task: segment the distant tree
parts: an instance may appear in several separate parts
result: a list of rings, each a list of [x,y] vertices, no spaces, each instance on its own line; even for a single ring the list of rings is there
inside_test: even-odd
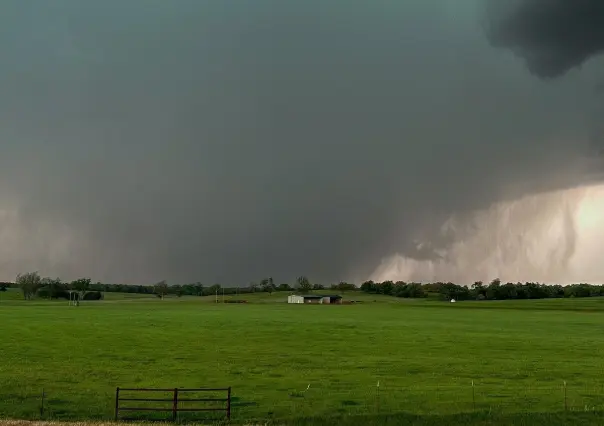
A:
[[[361,291],[365,292],[366,293],[375,293],[376,291],[376,286],[374,282],[370,280],[369,281],[365,281],[361,286]]]
[[[217,294],[221,289],[222,288],[220,284],[215,284],[213,285],[208,287],[204,287],[203,290],[203,294],[201,295],[208,296],[213,296]]]
[[[357,289],[355,285],[347,282],[342,281],[335,285],[333,288],[338,291],[342,293],[346,292],[347,291],[353,291]]]
[[[0,294],[6,292],[8,288],[8,285],[4,283],[0,283]]]
[[[503,293],[501,289],[501,280],[498,278],[492,280],[490,284],[486,287],[486,298],[490,300],[493,300],[502,299]]]
[[[315,290],[324,290],[325,288],[325,286],[321,284],[316,283],[312,285],[312,289]]]
[[[185,293],[183,286],[179,284],[175,285],[173,285],[170,290],[170,291],[178,297],[182,297]]]
[[[194,295],[198,296],[202,296],[203,294],[204,287],[200,282],[196,282],[193,286],[194,291]]]
[[[83,300],[86,293],[90,288],[91,284],[91,279],[89,278],[81,278],[76,280],[75,280],[70,283],[70,288],[73,290],[77,291],[78,295],[78,299],[76,300]]]
[[[299,291],[304,293],[305,292],[310,292],[313,288],[310,282],[306,276],[301,276],[297,278],[297,286]]]
[[[268,292],[270,296],[276,289],[276,287],[272,278],[273,277],[269,277],[262,280],[261,279],[260,286],[263,292]]]
[[[477,299],[478,300],[482,300],[486,298],[486,289],[482,281],[477,281],[473,283],[471,288],[473,297]]]
[[[41,282],[41,278],[38,272],[30,272],[23,274],[18,274],[15,281],[17,286],[22,290],[25,300],[31,300],[40,286]]]
[[[292,289],[290,285],[286,283],[282,283],[277,287],[277,291],[292,291]]]
[[[454,299],[458,301],[464,300],[468,300],[471,295],[470,291],[467,287],[454,284],[455,283],[448,282],[446,283],[440,283],[439,288],[439,292],[444,300],[449,300]]]
[[[386,295],[391,295],[393,294],[394,286],[394,282],[389,280],[381,283],[378,287],[378,293],[380,293]]]
[[[163,299],[168,293],[169,287],[166,281],[162,280],[154,285],[154,292],[157,296],[163,300]]]
[[[426,292],[425,292],[421,283],[410,283],[408,284],[407,285],[407,289],[410,298],[422,298],[426,297]]]
[[[41,281],[41,289],[39,290],[45,289],[48,297],[52,299],[63,298],[67,299],[69,296],[66,290],[67,285],[62,282],[61,279],[57,278],[44,277]]]

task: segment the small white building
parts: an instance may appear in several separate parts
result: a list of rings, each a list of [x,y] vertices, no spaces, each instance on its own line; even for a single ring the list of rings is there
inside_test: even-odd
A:
[[[342,297],[338,295],[289,295],[288,298],[288,303],[305,304],[342,304]]]
[[[289,295],[288,298],[288,303],[300,303],[300,304],[304,303],[304,298],[303,296],[295,295]]]

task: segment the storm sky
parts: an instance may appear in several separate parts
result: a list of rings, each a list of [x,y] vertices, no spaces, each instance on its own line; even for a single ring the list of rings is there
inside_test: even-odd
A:
[[[166,279],[169,283],[197,281],[239,286],[272,275],[276,282],[291,282],[302,273],[315,282],[362,281],[392,252],[421,257],[412,241],[432,234],[434,227],[452,212],[461,214],[528,193],[570,186],[583,178],[579,159],[592,149],[601,103],[601,60],[593,58],[549,81],[527,71],[526,61],[486,37],[484,1],[475,0],[336,1],[232,0],[153,0],[55,1],[3,0],[0,17],[0,279],[12,280],[18,272],[33,271],[69,279],[87,275],[95,281],[147,284]]]
[[[534,74],[543,78],[557,78],[573,68],[580,66],[594,56],[604,51],[604,2],[597,0],[511,0],[505,1],[487,0],[490,25],[487,33],[493,45],[511,49],[525,60],[529,68]]]

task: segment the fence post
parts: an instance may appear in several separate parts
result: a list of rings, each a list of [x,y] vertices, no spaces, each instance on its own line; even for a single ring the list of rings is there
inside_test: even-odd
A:
[[[564,409],[566,412],[568,408],[567,401],[567,383],[565,380],[563,385],[564,399]]]
[[[175,422],[177,421],[178,405],[178,388],[175,388],[174,390],[173,401],[173,407],[172,411],[173,417],[173,421]]]
[[[40,413],[40,417],[42,420],[44,413],[44,408],[45,392],[43,387],[42,391],[41,400]]]
[[[472,380],[472,396],[473,408],[474,412],[476,410],[475,395],[475,387],[474,380]]]
[[[231,414],[231,388],[229,385],[228,389],[227,400],[227,420],[229,420],[230,422]]]
[[[119,400],[120,388],[118,387],[116,388],[115,405],[115,419],[116,423],[118,421],[119,405]]]

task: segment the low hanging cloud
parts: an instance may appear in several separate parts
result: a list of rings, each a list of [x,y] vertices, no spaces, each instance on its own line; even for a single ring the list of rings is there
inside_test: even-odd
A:
[[[604,52],[604,2],[597,0],[490,0],[489,9],[489,24],[488,37],[493,45],[510,49],[523,58],[531,71],[540,77],[547,78],[559,77],[574,68],[579,67],[595,55]]]

